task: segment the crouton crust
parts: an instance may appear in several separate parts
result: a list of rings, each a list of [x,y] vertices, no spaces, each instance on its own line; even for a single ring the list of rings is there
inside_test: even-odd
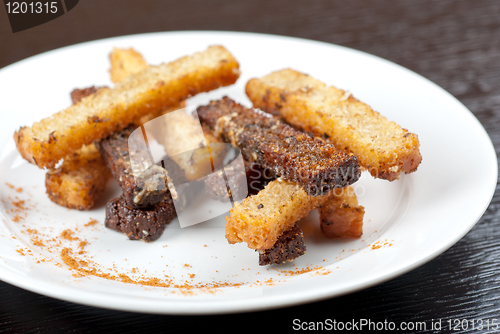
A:
[[[239,76],[239,65],[235,58],[223,46],[212,46],[204,51],[186,56],[167,64],[149,67],[128,77],[123,81],[116,84],[114,88],[104,88],[62,111],[35,123],[30,127],[26,126],[15,132],[14,139],[19,152],[25,159],[41,168],[53,168],[58,161],[82,147],[122,129],[145,115],[176,105],[190,96],[234,83]]]
[[[244,159],[250,162],[254,161],[286,180],[295,182],[303,187],[308,194],[314,196],[321,195],[336,187],[343,187],[357,181],[361,173],[357,158],[351,153],[347,153],[322,140],[316,139],[303,132],[297,130],[275,118],[259,110],[247,108],[226,97],[206,105],[198,107],[196,111],[201,122],[223,141],[228,142],[240,148]]]
[[[110,71],[110,76],[113,83],[116,83],[124,80],[132,73],[136,73],[148,67],[147,63],[141,54],[132,48],[124,49],[115,47],[112,51],[109,56],[111,65]]]
[[[94,144],[83,147],[71,155],[65,158],[64,162],[60,168],[47,172],[45,182],[47,195],[52,201],[62,206],[74,209],[83,210],[88,210],[94,207],[95,202],[104,191],[108,180],[111,178],[111,174],[102,159]]]
[[[334,190],[334,195],[329,198],[325,203],[320,206],[319,210],[321,231],[328,238],[340,238],[342,237],[357,238],[361,237],[363,230],[364,207],[358,204],[358,200],[353,188],[350,186],[343,188]]]
[[[267,186],[256,195],[250,196],[246,198],[240,203],[236,202],[234,207],[230,211],[230,215],[226,217],[226,238],[230,244],[242,242],[246,242],[249,248],[257,250],[266,250],[272,248],[283,232],[293,227],[296,222],[309,214],[309,212],[317,208],[327,200],[331,195],[333,191],[321,196],[309,196],[302,187],[293,182],[283,181],[279,179],[270,182]]]
[[[249,80],[246,86],[246,93],[254,106],[272,114],[279,115],[289,123],[315,135],[327,138],[339,149],[345,149],[353,153],[358,157],[360,165],[366,169],[375,177],[392,181],[398,178],[401,173],[410,173],[416,170],[422,159],[419,149],[419,141],[417,135],[408,131],[394,122],[390,121],[367,105],[353,97],[350,93],[325,84],[305,74],[289,69],[274,72],[262,78]]]
[[[50,199],[57,204],[70,208],[82,210],[88,210],[92,209],[105,188],[107,181],[111,178],[111,174],[93,143],[76,151],[71,155],[65,158],[61,166],[55,170],[49,170],[46,174],[46,191]],[[137,62],[137,57],[143,57],[132,49],[125,50],[114,48],[112,54],[114,55],[111,63],[112,69],[118,70],[123,78],[140,70],[137,66],[130,66],[129,62]],[[76,88],[70,94],[73,104],[77,104],[84,98],[96,93],[101,87],[92,86],[85,88]],[[156,112],[142,117],[139,122],[146,121],[151,117],[156,116]],[[146,67],[148,65],[143,61]]]

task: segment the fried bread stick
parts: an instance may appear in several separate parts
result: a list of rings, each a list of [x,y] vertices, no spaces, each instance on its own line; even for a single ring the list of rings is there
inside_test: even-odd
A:
[[[84,210],[89,210],[93,208],[97,200],[104,191],[111,174],[101,157],[94,144],[90,144],[81,148],[71,155],[66,157],[62,165],[58,168],[54,170],[49,170],[46,174],[45,184],[48,197],[54,202],[62,206],[73,209]]]
[[[239,65],[235,58],[222,46],[212,46],[204,51],[182,58],[170,63],[150,67],[130,76],[110,89],[102,89],[72,106],[52,116],[35,123],[30,127],[23,127],[14,133],[14,140],[22,157],[41,168],[53,168],[61,159],[82,147],[122,129],[143,116],[158,110],[162,110],[176,105],[190,96],[234,83],[239,76]]]
[[[249,248],[263,251],[272,248],[284,231],[291,229],[296,222],[302,218],[306,217],[310,212],[326,202],[333,192],[318,196],[311,196],[306,193],[302,187],[292,182],[277,179],[271,182],[262,190],[258,194],[245,198],[241,203],[235,202],[235,206],[230,211],[230,215],[226,217],[226,238],[230,244],[242,242],[246,242]]]
[[[109,56],[111,65],[110,71],[110,75],[112,82],[117,83],[122,81],[126,79],[130,74],[139,72],[149,66],[142,55],[132,48],[127,49],[117,48],[115,46]]]
[[[147,208],[160,202],[169,194],[168,182],[169,178],[167,171],[161,165],[162,162],[166,169],[172,174],[171,177],[182,182],[186,182],[184,173],[177,164],[170,159],[165,158],[159,163],[151,166],[139,175],[134,175],[133,167],[130,160],[130,154],[128,144],[128,139],[131,133],[137,128],[134,124],[125,129],[95,143],[95,144],[105,163],[110,170],[114,178],[120,185],[123,191],[123,195],[128,206],[135,209]],[[144,158],[148,158],[147,152],[138,152],[144,154]],[[173,198],[177,199],[176,194],[172,194]],[[141,157],[137,155],[137,160]]]
[[[256,162],[243,161],[245,173],[240,172],[243,166],[236,165],[235,168],[224,168],[225,180],[220,177],[221,171],[210,174],[205,180],[205,190],[209,196],[220,201],[226,202],[231,199],[241,198],[247,194],[239,186],[245,181],[247,185],[248,194],[255,195],[264,188],[267,183],[275,179],[274,174],[265,169]],[[258,250],[259,256],[259,265],[263,265],[279,264],[292,261],[305,253],[306,248],[304,244],[303,233],[299,226],[295,223],[291,228],[281,233],[272,247],[264,250]]]
[[[49,170],[46,174],[45,184],[48,197],[54,202],[62,206],[74,209],[85,210],[89,210],[93,208],[95,203],[104,190],[108,180],[112,177],[110,172],[93,143],[85,146],[65,158],[61,166],[54,170]],[[142,56],[133,49],[127,49],[127,50],[114,48],[110,56],[111,60],[111,67],[112,81],[116,82],[148,66]],[[97,92],[98,90],[107,87],[98,87],[92,86],[84,89],[76,88],[70,94],[73,105],[79,102],[84,98]],[[152,114],[141,117],[141,123],[149,120]],[[153,116],[157,115],[156,111]]]
[[[258,162],[262,167],[270,169],[276,175],[301,185],[308,194],[314,196],[322,195],[334,188],[347,186],[358,180],[360,175],[359,165],[355,155],[338,150],[332,145],[310,136],[293,128],[268,114],[255,109],[249,109],[225,97],[206,106],[199,107],[197,111],[200,121],[210,129],[213,133],[224,141],[229,142],[241,149],[244,159],[249,162],[254,161]]]
[[[354,153],[359,158],[359,163],[375,177],[391,181],[397,179],[400,173],[410,173],[416,170],[422,159],[419,149],[419,141],[417,135],[412,133],[384,117],[364,103],[356,99],[347,92],[325,84],[305,74],[290,69],[286,69],[269,74],[259,79],[250,79],[246,85],[246,93],[255,107],[276,115],[278,114],[287,122],[313,134],[326,137],[337,147]]]
[[[323,204],[319,208],[321,232],[328,238],[339,238],[344,237],[357,238],[361,237],[363,230],[364,207],[358,204],[357,198],[352,187],[350,186],[340,189],[334,190],[334,194]]]
[[[73,209],[84,210],[89,210],[93,208],[97,200],[104,191],[108,180],[111,178],[111,174],[101,157],[94,144],[83,146],[83,147],[65,158],[61,166],[54,170],[49,170],[46,174],[45,182],[46,192],[50,200],[59,205]],[[81,89],[75,89],[70,93],[73,104],[77,103],[83,98],[96,92],[100,88],[92,87]]]
[[[211,174],[205,179],[205,189],[209,196],[215,199],[223,201],[230,201],[229,197],[236,198],[241,198],[243,194],[239,188],[242,182],[246,181],[249,195],[255,195],[261,190],[270,182],[276,178],[272,172],[264,168],[255,161],[250,162],[243,160],[245,173],[238,172],[235,170],[242,170],[241,166],[231,169],[225,168],[224,172],[226,181],[228,182],[229,188],[227,187],[226,182],[221,182],[220,172]],[[305,253],[306,248],[303,239],[303,233],[299,226],[296,224],[280,234],[272,247],[264,250],[258,250],[259,254],[259,265],[279,264],[292,261]],[[207,134],[211,135],[208,129],[205,129]],[[278,198],[281,194],[275,194]],[[275,189],[280,189],[280,186]]]
[[[290,229],[286,231],[279,237],[274,245],[269,249],[258,251],[259,255],[259,265],[263,266],[273,264],[280,264],[292,261],[305,253],[306,249],[303,238],[303,232],[296,222]]]
[[[143,56],[134,49],[132,48],[127,49],[113,48],[113,49],[109,56],[111,65],[110,72],[111,79],[115,84],[123,80],[132,74],[137,73],[149,66]],[[185,101],[181,101],[178,105],[165,109],[154,110],[150,113],[141,117],[138,121],[133,122],[138,126],[142,125],[153,119],[171,111],[177,110],[185,107]]]
[[[143,240],[147,242],[157,240],[162,234],[167,224],[176,217],[176,213],[172,198],[169,193],[163,200],[149,208],[143,210],[131,208],[127,205],[127,201],[123,193],[119,198],[112,199],[107,203],[106,208],[105,226],[111,229],[124,234],[131,240]]]

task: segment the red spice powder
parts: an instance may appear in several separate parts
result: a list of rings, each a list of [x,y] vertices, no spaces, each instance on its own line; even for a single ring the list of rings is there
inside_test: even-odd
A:
[[[321,269],[323,269],[324,268],[320,266],[316,266],[312,268],[308,266],[306,267],[301,269],[291,270],[284,270],[280,271],[280,273],[285,275],[286,276],[291,276],[298,275],[302,274],[307,273]]]
[[[61,252],[61,257],[64,263],[72,270],[76,271],[74,277],[94,276],[110,280],[120,281],[124,283],[132,284],[155,287],[174,288],[179,289],[184,293],[190,291],[189,294],[193,294],[190,290],[197,289],[208,289],[207,291],[223,287],[235,287],[240,286],[244,283],[214,282],[203,284],[192,284],[188,282],[180,284],[175,284],[167,275],[163,280],[156,277],[147,277],[143,275],[141,277],[134,279],[124,273],[120,273],[116,274],[106,273],[101,270],[90,260],[84,261],[75,258],[73,250],[66,246]],[[137,272],[135,267],[131,272]],[[191,278],[195,277],[193,273],[189,275],[193,275]]]
[[[78,238],[72,236],[74,232],[69,229],[65,229],[61,234],[61,237],[67,240],[71,240],[70,241],[74,240],[78,240]]]
[[[388,241],[386,239],[383,241],[378,241],[371,245],[371,249],[373,250],[378,249],[385,246],[389,247],[393,245],[393,243]],[[368,247],[370,246],[369,244]],[[393,241],[392,239],[391,241]]]
[[[23,188],[19,187],[20,188],[15,188],[15,186],[9,183],[5,183],[10,189],[14,189],[15,191],[19,193],[23,191]]]
[[[24,220],[27,214],[27,208],[25,205],[25,200],[21,200],[16,196],[14,200],[9,196],[8,198],[12,207],[8,211],[14,214],[11,220],[18,223],[22,220]],[[22,192],[22,190],[23,189],[19,188],[15,190],[21,189]],[[5,203],[3,200],[2,198],[2,202]]]
[[[99,222],[95,219],[91,218],[89,222],[83,225],[86,227],[93,226],[97,224]]]
[[[24,208],[25,201],[23,200],[19,200],[17,201],[13,201],[11,202],[13,206],[15,206],[17,209],[22,210],[26,210],[25,206]]]
[[[41,234],[35,229],[26,228],[25,232],[31,234],[31,241],[33,245],[43,247],[50,253],[59,254],[63,264],[66,265],[74,277],[80,277],[93,276],[109,280],[119,281],[124,283],[131,284],[154,287],[173,288],[180,293],[192,295],[194,290],[212,293],[223,287],[238,287],[249,282],[237,282],[217,281],[198,283],[187,281],[180,283],[175,283],[173,279],[166,275],[164,278],[145,276],[146,270],[141,274],[138,268],[133,268],[128,272],[119,272],[115,265],[111,268],[105,269],[86,255],[85,248],[90,243],[86,240],[82,240],[75,235],[78,230],[64,229],[59,236],[49,236]],[[323,267],[318,266],[313,268],[308,267],[301,269],[278,271],[280,275],[291,276],[317,271]],[[11,202],[16,212],[24,212],[27,208],[26,201],[17,198]],[[31,250],[24,250],[21,248],[16,250],[21,256],[32,255]],[[84,224],[85,227],[94,226],[99,222],[95,219],[90,219],[88,223]],[[276,283],[272,278],[265,281],[265,284],[271,285]],[[36,263],[40,263],[53,260],[44,259],[37,259]],[[189,279],[194,279],[197,275],[193,273],[188,273]],[[7,185],[12,189],[21,192],[22,188],[16,188],[12,185]],[[192,268],[191,264],[185,263],[183,267],[188,268]],[[17,215],[13,219],[22,219],[21,215]],[[326,275],[325,271],[317,274]],[[61,266],[56,260],[56,265]],[[67,245],[68,241],[71,245]],[[207,247],[206,243],[203,247]]]
[[[32,237],[31,240],[33,244],[33,245],[43,247],[45,246],[43,242],[37,237],[35,236],[36,237]]]

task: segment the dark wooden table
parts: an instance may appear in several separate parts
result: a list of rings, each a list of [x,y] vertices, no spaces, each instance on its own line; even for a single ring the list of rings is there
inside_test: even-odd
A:
[[[496,146],[497,154],[500,147],[500,1],[316,1],[312,2],[283,0],[254,2],[185,0],[181,1],[108,1],[86,0],[80,2],[71,12],[55,20],[35,28],[14,34],[10,31],[5,10],[0,7],[0,68],[14,62],[45,51],[76,43],[108,37],[146,32],[184,30],[221,30],[259,32],[300,37],[333,43],[365,51],[398,63],[436,82],[466,105],[483,124]],[[448,332],[447,319],[485,320],[500,319],[500,195],[497,191],[487,211],[474,228],[453,247],[432,261],[402,276],[380,285],[349,295],[309,304],[270,311],[220,316],[164,316],[128,313],[83,306],[46,297],[0,282],[0,333],[37,332],[90,332],[95,331],[118,332],[131,329],[136,332],[157,331],[183,331],[191,329],[223,329],[232,324],[240,327],[293,329],[293,319],[297,318],[303,321],[323,321],[330,318],[339,321],[367,319],[374,321],[426,321],[442,319],[442,332]]]

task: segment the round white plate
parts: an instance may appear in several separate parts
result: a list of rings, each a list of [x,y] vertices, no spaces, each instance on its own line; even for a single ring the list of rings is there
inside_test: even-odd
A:
[[[491,141],[478,121],[459,101],[430,81],[393,63],[362,52],[330,44],[294,38],[244,33],[218,32],[171,32],[128,36],[85,43],[48,52],[19,62],[0,70],[0,110],[2,118],[0,144],[0,207],[2,215],[0,226],[0,279],[25,289],[60,299],[93,306],[130,311],[172,314],[208,314],[253,311],[305,303],[342,295],[386,281],[411,270],[439,255],[463,237],[481,217],[491,200],[497,180],[497,159]],[[364,236],[358,240],[329,240],[322,237],[316,211],[300,222],[305,234],[306,253],[292,264],[264,267],[258,266],[258,254],[244,244],[228,245],[224,235],[224,217],[183,229],[173,220],[160,239],[151,243],[129,240],[124,236],[103,226],[105,201],[121,193],[115,182],[111,182],[106,193],[95,209],[88,211],[69,210],[52,203],[45,194],[45,172],[21,159],[11,138],[15,130],[65,108],[70,104],[69,92],[76,87],[110,85],[108,55],[113,47],[134,47],[152,64],[171,61],[181,56],[202,50],[213,44],[224,45],[240,62],[242,75],[235,85],[197,96],[190,100],[190,105],[202,104],[225,95],[249,106],[244,90],[246,80],[288,67],[307,73],[328,84],[347,90],[382,114],[418,135],[421,143],[422,163],[416,172],[391,183],[364,175],[355,186],[360,204],[365,207]],[[80,277],[63,262],[61,253],[64,248],[73,249],[72,258],[88,261],[87,267],[119,278],[114,280],[93,276]],[[120,281],[119,274],[125,274],[133,280],[157,278],[167,287],[144,286]],[[73,231],[74,240],[63,239],[60,234],[66,229]],[[92,217],[100,223],[85,227]],[[79,249],[78,243],[84,240],[89,244]]]

